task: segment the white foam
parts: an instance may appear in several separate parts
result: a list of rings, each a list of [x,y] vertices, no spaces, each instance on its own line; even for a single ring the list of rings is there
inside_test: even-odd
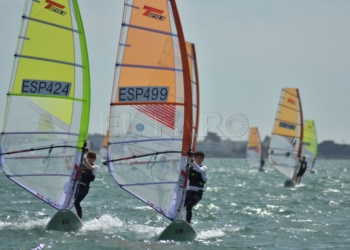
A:
[[[197,232],[197,240],[203,240],[213,238],[221,237],[225,236],[225,232],[221,229],[213,228],[213,229]]]
[[[89,221],[84,222],[83,229],[82,227],[81,232],[94,231],[99,231],[104,233],[108,233],[113,232],[116,228],[120,228],[125,224],[117,217],[113,217],[107,214],[101,216],[101,217],[97,219],[93,219]]]

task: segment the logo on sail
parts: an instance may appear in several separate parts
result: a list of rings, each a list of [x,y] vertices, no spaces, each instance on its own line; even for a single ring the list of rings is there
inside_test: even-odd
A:
[[[288,103],[295,105],[295,100],[288,98],[287,102],[288,100]]]
[[[163,21],[167,18],[166,17],[162,15],[161,14],[165,11],[161,10],[151,7],[145,5],[143,9],[144,9],[147,11],[142,15],[146,16],[162,21]]]
[[[289,124],[284,122],[280,122],[279,125],[279,127],[291,130],[294,130],[296,126],[292,124]]]
[[[45,8],[50,10],[58,14],[63,15],[67,14],[67,12],[63,10],[65,7],[65,6],[55,2],[51,0],[46,0],[45,2],[49,4],[45,7]]]

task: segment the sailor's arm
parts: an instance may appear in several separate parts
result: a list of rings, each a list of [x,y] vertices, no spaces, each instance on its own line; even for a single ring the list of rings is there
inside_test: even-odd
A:
[[[95,169],[94,165],[91,165],[85,157],[84,159],[84,164],[86,167],[87,168],[92,171],[96,170]]]

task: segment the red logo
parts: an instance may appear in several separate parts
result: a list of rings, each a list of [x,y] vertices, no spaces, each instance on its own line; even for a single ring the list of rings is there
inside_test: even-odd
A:
[[[161,15],[160,15],[165,11],[161,10],[151,7],[145,5],[143,9],[144,9],[147,11],[142,15],[157,19],[158,20],[162,21],[166,19],[166,17]]]
[[[288,103],[290,103],[294,105],[295,105],[295,100],[288,98]]]
[[[58,14],[64,15],[68,12],[62,10],[66,7],[65,6],[55,2],[51,0],[46,0],[45,2],[49,4],[45,7],[45,8],[50,10]]]

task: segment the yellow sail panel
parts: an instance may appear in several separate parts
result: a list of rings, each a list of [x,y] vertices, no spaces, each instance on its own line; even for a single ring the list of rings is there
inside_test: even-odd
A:
[[[73,102],[70,100],[64,100],[60,98],[73,98],[75,87],[75,67],[71,66],[75,63],[74,41],[72,33],[73,29],[71,19],[71,12],[68,0],[59,0],[55,1],[42,1],[33,3],[29,16],[24,18],[27,22],[27,27],[23,36],[23,43],[20,56],[17,67],[17,72],[12,90],[12,94],[40,94],[40,88],[45,91],[41,96],[48,95],[60,92],[59,98],[29,98],[36,104],[59,119],[67,124],[71,124],[71,113],[67,111],[72,109]],[[67,112],[59,112],[63,109]]]
[[[300,116],[299,97],[296,89],[285,88],[282,95],[278,113],[277,112],[276,120],[273,132],[273,134],[277,134],[285,136],[296,137],[300,138],[300,133],[299,129],[300,123]]]
[[[184,100],[180,90],[177,94],[176,87],[175,64],[174,43],[172,38],[171,27],[168,8],[167,1],[147,1],[146,6],[144,1],[138,0],[133,2],[133,7],[131,11],[130,23],[128,25],[128,31],[122,58],[119,80],[119,88],[127,87],[158,86],[167,88],[166,97],[166,102],[174,102],[178,99]],[[135,97],[130,95],[125,96],[124,93],[117,92],[116,101],[123,101],[124,97],[129,99]],[[128,89],[129,93],[136,93],[137,89]],[[149,91],[156,93],[159,89],[150,88]],[[143,93],[147,98],[148,92],[145,95],[146,89],[142,89]],[[151,96],[154,101],[158,100],[155,96]],[[135,101],[139,102],[139,99],[135,98]]]
[[[256,147],[260,147],[260,142],[259,135],[257,129],[257,127],[254,127],[250,128],[250,131],[248,141],[248,149],[251,148]]]
[[[314,153],[315,151],[315,132],[312,120],[305,120],[304,128],[303,141],[303,147],[307,148],[310,152]]]

